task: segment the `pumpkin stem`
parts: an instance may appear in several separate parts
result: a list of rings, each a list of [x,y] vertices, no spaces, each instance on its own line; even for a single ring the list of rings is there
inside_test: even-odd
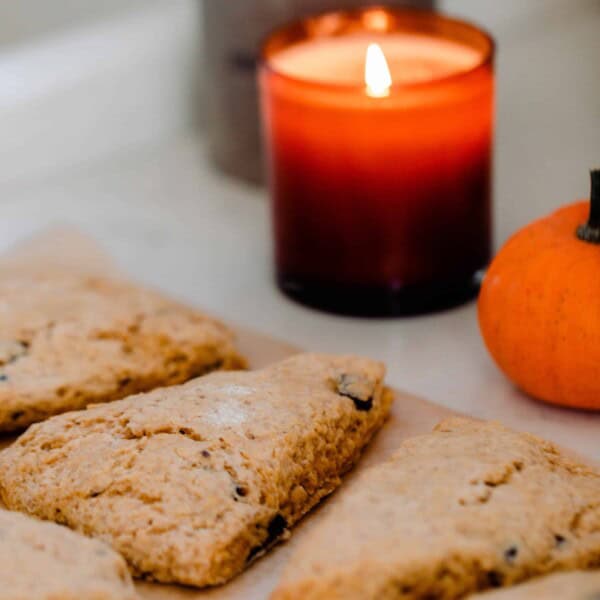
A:
[[[591,185],[590,208],[590,215],[587,223],[579,226],[577,229],[577,236],[580,240],[591,243],[600,244],[600,169],[595,169],[591,171]]]

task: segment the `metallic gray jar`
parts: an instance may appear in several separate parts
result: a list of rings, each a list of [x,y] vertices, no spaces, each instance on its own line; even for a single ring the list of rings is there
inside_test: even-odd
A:
[[[216,165],[224,172],[254,182],[262,182],[263,174],[258,105],[255,72],[260,43],[269,32],[288,21],[310,14],[336,9],[353,8],[369,5],[366,0],[204,0],[203,4],[205,64],[207,76],[203,86],[205,94],[207,116],[205,123],[207,128],[210,154]],[[434,0],[396,0],[383,3],[392,6],[416,6],[424,8],[433,8]]]

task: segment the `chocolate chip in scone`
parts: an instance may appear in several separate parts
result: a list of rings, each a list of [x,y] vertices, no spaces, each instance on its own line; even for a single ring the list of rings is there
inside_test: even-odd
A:
[[[17,359],[26,354],[28,347],[28,343],[15,340],[0,340],[0,365],[6,365],[15,362]]]
[[[246,560],[248,563],[258,556],[261,555],[272,547],[285,533],[288,526],[287,522],[283,516],[278,513],[269,523],[267,527],[267,537],[263,543],[251,549]]]
[[[118,384],[121,389],[126,387],[132,382],[132,378],[130,377],[124,377],[119,380]]]
[[[566,542],[567,541],[565,537],[559,534],[555,534],[554,537],[555,543],[558,548],[562,547]]]
[[[9,378],[8,375],[4,374],[5,373],[0,373],[0,382],[4,382],[8,381]]]
[[[211,456],[210,452],[208,450],[204,449],[201,453],[203,457],[208,458]]]
[[[238,485],[235,489],[236,494],[241,497],[245,497],[248,493],[248,488],[242,485]]]
[[[262,545],[258,545],[258,546],[253,547],[250,551],[246,559],[246,562],[249,563],[253,561],[258,555],[264,552],[266,552],[267,548]]]
[[[510,546],[510,547],[506,549],[504,553],[504,557],[507,563],[512,564],[514,563],[518,555],[518,550],[517,546]]]
[[[495,571],[488,571],[487,574],[487,580],[490,587],[495,588],[501,587],[503,583],[503,576],[501,572]]]
[[[240,498],[246,497],[248,493],[248,489],[246,486],[242,485],[236,485],[234,490],[233,499],[236,502],[238,502]]]
[[[286,530],[288,526],[285,519],[282,515],[278,514],[271,520],[268,526],[268,537],[267,542],[270,543],[274,542],[281,537]]]
[[[342,374],[337,381],[337,393],[342,396],[349,398],[353,401],[357,410],[366,412],[370,411],[373,405],[373,399],[374,389],[373,382],[364,377],[350,374]]]

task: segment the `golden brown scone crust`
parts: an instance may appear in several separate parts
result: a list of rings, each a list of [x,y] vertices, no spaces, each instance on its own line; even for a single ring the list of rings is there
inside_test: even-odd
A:
[[[389,412],[392,396],[383,388],[384,366],[360,357],[303,354],[255,372],[214,373],[177,387],[166,388],[82,411],[65,414],[32,426],[14,445],[0,454],[1,494],[7,506],[64,524],[110,542],[128,561],[135,574],[152,580],[202,586],[221,583],[233,577],[277,540],[287,535],[288,528],[340,484],[340,476],[352,467]]]
[[[14,270],[1,272],[0,281],[0,431],[13,431],[62,412],[82,408],[92,403],[111,401],[160,386],[176,384],[213,370],[237,368],[245,364],[234,348],[232,333],[221,323],[152,291],[121,281],[60,271],[40,273]]]
[[[558,570],[600,566],[600,474],[566,457],[556,446],[527,434],[516,433],[499,424],[455,418],[441,423],[433,433],[405,441],[392,459],[363,473],[321,523],[321,527],[313,529],[292,557],[272,600],[338,600],[455,599],[484,589],[514,584],[530,577]]]
[[[600,571],[585,572],[581,571],[560,573],[538,578],[526,583],[513,587],[470,596],[468,600],[600,600]]]
[[[137,598],[125,561],[107,545],[97,540],[91,540],[57,525],[36,520],[17,513],[0,510],[0,600],[133,600]]]

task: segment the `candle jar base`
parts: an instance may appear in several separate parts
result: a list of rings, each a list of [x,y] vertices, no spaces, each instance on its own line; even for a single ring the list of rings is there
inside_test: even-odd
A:
[[[328,284],[310,282],[279,273],[276,277],[278,287],[288,297],[306,306],[329,313],[350,316],[378,318],[412,316],[438,312],[456,307],[477,297],[482,279],[483,271],[478,271],[464,279],[418,286],[396,287],[376,287],[356,285]]]

